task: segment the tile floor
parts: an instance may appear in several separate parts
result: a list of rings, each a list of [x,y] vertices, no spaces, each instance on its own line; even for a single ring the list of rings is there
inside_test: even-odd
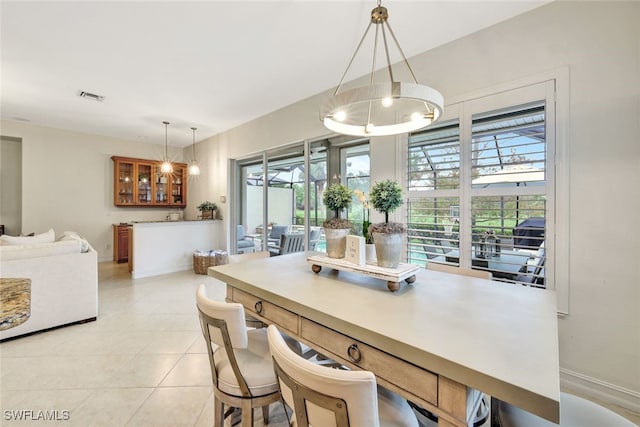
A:
[[[201,282],[207,285],[210,296],[223,301],[225,292],[224,285],[213,278],[188,272],[183,272],[151,278],[132,280],[127,271],[127,264],[99,263],[99,316],[97,321],[68,327],[0,344],[0,426],[54,425],[63,426],[211,426],[213,418],[211,379],[205,347],[200,331],[195,306],[195,289]],[[286,422],[281,405],[272,405],[270,427],[285,427]],[[639,424],[640,416],[616,407],[610,407]],[[46,415],[37,411],[43,411],[59,420],[45,421],[36,418]],[[20,412],[33,419],[29,421],[12,419]],[[260,411],[256,411],[257,426],[262,425]]]

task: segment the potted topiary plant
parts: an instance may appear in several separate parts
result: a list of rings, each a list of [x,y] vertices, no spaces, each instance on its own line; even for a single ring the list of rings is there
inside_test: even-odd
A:
[[[335,212],[335,217],[324,221],[323,225],[326,241],[327,253],[330,258],[344,258],[346,250],[346,237],[349,233],[351,228],[351,223],[346,219],[339,218],[341,211],[349,206],[352,201],[353,191],[343,184],[333,184],[323,193],[323,202],[327,208]]]
[[[402,190],[396,181],[386,180],[375,184],[370,193],[370,202],[375,210],[385,215],[385,222],[372,224],[369,228],[369,232],[372,236],[375,244],[378,266],[389,268],[396,268],[399,264],[402,251],[402,237],[406,230],[402,223],[389,222],[389,213],[395,211],[402,203]]]
[[[197,208],[201,213],[202,214],[202,218],[203,220],[208,219],[215,219],[216,215],[215,214],[216,209],[217,211],[217,207],[216,203],[208,201],[205,201],[200,204]]]

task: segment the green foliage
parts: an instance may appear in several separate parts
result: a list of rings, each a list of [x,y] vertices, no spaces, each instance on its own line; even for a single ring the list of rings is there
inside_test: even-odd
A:
[[[217,210],[217,206],[216,203],[208,201],[204,201],[206,202],[203,202],[196,208],[200,211],[208,211]]]
[[[349,207],[352,202],[353,191],[343,184],[332,184],[329,188],[324,191],[323,198],[323,202],[327,208],[328,208],[336,212],[336,218],[339,218],[340,211],[341,211],[345,208]]]
[[[403,203],[402,198],[402,190],[396,181],[386,180],[381,182],[376,183],[371,190],[369,196],[370,202],[374,209],[381,213],[385,213],[385,222],[388,223],[388,214],[394,211]]]

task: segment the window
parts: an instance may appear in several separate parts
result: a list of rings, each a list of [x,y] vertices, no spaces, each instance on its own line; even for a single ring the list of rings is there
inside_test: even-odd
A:
[[[304,232],[308,234],[308,247],[312,250],[325,251],[325,242],[320,227],[326,219],[327,210],[322,201],[323,194],[330,182],[343,182],[352,189],[369,190],[370,171],[369,143],[360,141],[332,141],[325,139],[300,143],[265,151],[262,156],[255,156],[239,160],[232,160],[234,175],[233,205],[232,209],[235,214],[235,223],[232,228],[239,225],[255,243],[253,250],[266,250],[274,246],[275,242],[265,238],[275,226],[287,226],[290,233],[300,233]],[[362,204],[354,203],[348,214],[357,226],[362,227],[363,213]],[[333,180],[328,180],[326,176],[334,176]],[[268,224],[265,230],[264,223]]]
[[[546,120],[549,115],[554,116],[553,84],[543,83],[521,89],[464,102],[451,109],[455,112],[447,121],[409,136],[407,154],[407,188],[408,262],[423,265],[426,261],[491,271],[495,279],[535,287],[547,288],[552,278],[547,267],[554,248],[553,236],[554,210],[553,161],[555,150],[555,120]]]

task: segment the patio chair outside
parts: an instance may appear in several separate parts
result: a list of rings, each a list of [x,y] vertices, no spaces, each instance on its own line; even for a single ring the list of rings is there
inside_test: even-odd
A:
[[[283,255],[285,254],[304,251],[304,234],[301,233],[297,234],[287,234],[281,235],[280,240],[280,244],[278,248],[270,248],[271,256]]]

